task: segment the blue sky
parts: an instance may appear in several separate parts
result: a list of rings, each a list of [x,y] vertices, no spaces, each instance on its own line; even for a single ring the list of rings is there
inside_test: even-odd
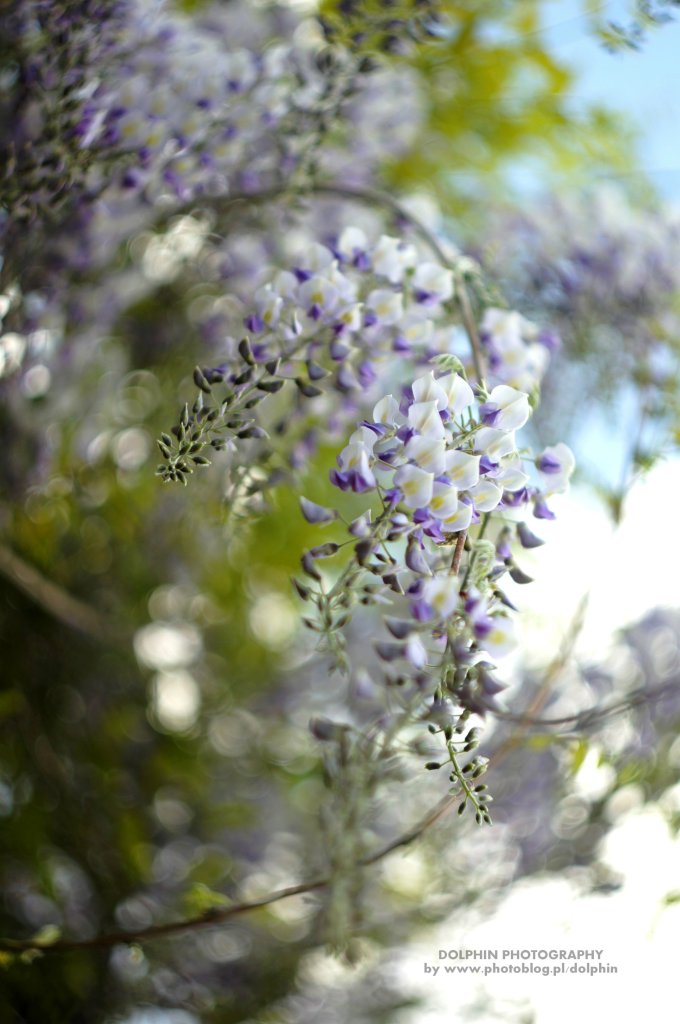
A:
[[[583,0],[554,0],[545,7],[544,21],[546,38],[552,51],[576,70],[578,75],[572,101],[578,109],[595,100],[625,112],[639,128],[641,135],[639,150],[640,162],[661,194],[680,203],[680,15],[672,22],[650,32],[641,50],[611,55],[592,38],[583,9]],[[611,2],[601,4],[602,14],[615,20],[624,20],[628,4]]]

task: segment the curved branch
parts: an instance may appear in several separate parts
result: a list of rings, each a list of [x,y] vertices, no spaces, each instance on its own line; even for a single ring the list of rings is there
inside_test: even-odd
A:
[[[419,218],[406,209],[401,202],[388,194],[375,189],[351,187],[332,183],[311,183],[296,189],[283,185],[252,193],[242,192],[222,197],[202,197],[168,211],[155,224],[160,227],[169,222],[172,218],[188,214],[195,210],[208,207],[215,210],[226,210],[239,204],[254,205],[268,204],[282,198],[297,199],[312,195],[333,197],[358,202],[365,205],[382,207],[410,226],[416,235],[426,244],[442,265],[452,270],[455,276],[455,295],[466,332],[470,341],[475,374],[480,384],[484,383],[485,363],[480,338],[475,321],[469,294],[462,275],[436,237]]]
[[[497,752],[503,757],[520,744],[524,736],[531,728],[537,716],[547,701],[554,684],[573,653],[575,647],[584,625],[586,613],[591,593],[587,591],[582,597],[577,606],[560,648],[547,668],[540,686],[525,710],[509,720],[514,721],[518,728],[507,738]],[[505,716],[506,712],[494,712],[501,718]]]
[[[28,952],[53,953],[63,953],[93,949],[106,949],[123,944],[137,944],[186,932],[222,924],[232,918],[264,907],[290,897],[314,892],[329,886],[332,880],[329,876],[277,890],[255,900],[232,904],[222,908],[216,908],[195,917],[152,926],[134,931],[120,931],[101,934],[90,939],[76,940],[60,940],[48,943],[35,939],[18,940],[0,939],[0,952],[19,954]],[[443,816],[459,797],[447,796],[441,800],[416,826],[361,860],[357,867],[370,867],[397,850],[412,844]]]
[[[358,202],[364,205],[378,206],[391,212],[410,226],[443,265],[450,266],[450,260],[436,237],[416,216],[412,214],[397,200],[390,195],[371,188],[357,188],[331,183],[311,183],[295,188],[283,184],[256,192],[237,192],[223,196],[201,196],[163,212],[156,222],[156,227],[163,227],[176,217],[184,216],[201,209],[212,209],[218,212],[240,204],[249,205],[264,205],[282,199],[299,199],[314,195],[334,197]]]
[[[559,717],[533,717],[526,713],[515,713],[494,710],[490,712],[499,719],[532,728],[557,727],[570,726],[570,731],[585,729],[607,718],[646,704],[651,704],[680,689],[680,679],[674,679],[655,688],[635,690],[625,697],[602,707],[597,706],[583,711]]]
[[[254,911],[290,897],[316,892],[327,887],[331,882],[330,876],[276,890],[255,900],[236,903],[226,907],[213,909],[196,917],[152,926],[135,931],[120,931],[107,933],[83,940],[61,940],[48,944],[37,939],[18,940],[0,939],[0,952],[19,954],[28,952],[51,953],[64,953],[85,950],[107,949],[120,944],[138,944],[225,923],[234,917]],[[626,698],[599,709],[595,708],[576,714],[559,718],[528,718],[526,714],[495,712],[496,717],[519,724],[522,734],[531,726],[589,725],[606,717],[658,699],[680,687],[680,679],[653,689],[635,691]],[[419,839],[459,801],[460,796],[457,792],[443,798],[413,827],[360,861],[357,867],[370,867],[398,850],[410,845]],[[510,746],[504,745],[491,755],[489,763],[497,767],[510,751]]]

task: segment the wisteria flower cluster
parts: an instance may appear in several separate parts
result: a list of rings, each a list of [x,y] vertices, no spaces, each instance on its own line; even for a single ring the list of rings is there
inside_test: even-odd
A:
[[[3,499],[2,575],[21,593],[11,620],[39,620],[40,646],[13,644],[24,678],[41,667],[64,629],[82,634],[85,647],[74,646],[82,688],[66,663],[50,686],[9,707],[40,757],[9,754],[0,800],[43,816],[72,790],[88,845],[110,796],[121,790],[126,827],[106,858],[72,841],[63,827],[36,847],[50,849],[50,867],[8,865],[19,896],[13,922],[26,937],[0,944],[0,955],[110,947],[114,970],[172,1002],[163,973],[137,959],[137,941],[222,922],[292,894],[317,893],[328,919],[322,928],[294,912],[276,941],[305,954],[321,935],[342,950],[352,935],[372,934],[359,915],[365,869],[420,836],[449,805],[491,825],[482,730],[488,716],[515,717],[501,705],[517,643],[516,586],[530,583],[524,552],[542,545],[575,469],[568,445],[526,441],[560,335],[541,326],[542,301],[564,336],[589,305],[622,337],[640,306],[648,328],[635,337],[636,367],[662,375],[670,344],[646,346],[677,325],[666,300],[678,290],[679,225],[623,225],[615,204],[575,219],[568,205],[545,226],[530,211],[502,253],[524,314],[506,306],[475,256],[458,251],[433,195],[392,192],[394,182],[414,182],[421,164],[412,142],[445,141],[454,122],[438,115],[441,78],[424,47],[448,34],[441,0],[324,0],[310,4],[204,0],[13,0],[0,6],[0,417],[8,441],[0,481],[18,502]],[[203,1002],[208,959],[214,978],[251,949],[246,935],[230,946],[214,931],[186,974],[208,1015],[223,1004]],[[178,487],[154,488],[152,430],[173,415],[170,379],[191,394],[172,427],[158,436],[160,482],[196,486],[198,501]],[[86,723],[100,723],[124,771],[94,771]],[[467,5],[449,5],[454,49],[488,23]],[[206,760],[199,781],[167,770],[172,746]],[[271,767],[289,777],[296,836],[289,837]],[[414,829],[415,804],[443,778],[449,791]],[[132,867],[123,894],[110,891],[119,852]],[[230,804],[204,825],[201,807],[227,792]],[[306,522],[282,522],[288,487]],[[307,833],[320,823],[327,842],[311,854]],[[190,478],[214,460],[224,471],[201,482]],[[269,836],[250,810],[257,803],[277,832]],[[186,896],[187,919],[173,923],[171,904]],[[127,695],[137,717],[121,716],[116,702]],[[224,894],[193,878],[216,878]],[[211,865],[232,847],[231,865]],[[293,566],[293,593],[280,593]],[[52,786],[57,761],[69,768]]]
[[[292,269],[279,272],[255,292],[253,306],[242,319],[247,338],[231,342],[230,357],[222,366],[198,369],[194,379],[204,393],[212,392],[212,385],[226,380],[230,391],[220,407],[207,408],[202,401],[202,419],[216,411],[208,432],[204,429],[187,445],[184,437],[173,445],[166,434],[160,450],[167,461],[158,469],[163,478],[184,480],[201,448],[190,446],[211,440],[229,423],[242,430],[242,422],[234,420],[235,404],[276,392],[288,381],[294,381],[301,396],[314,399],[331,385],[341,396],[368,389],[376,382],[376,361],[391,352],[422,358],[434,342],[437,323],[441,328],[446,305],[454,295],[453,271],[436,263],[420,259],[415,246],[385,234],[370,246],[362,230],[351,228],[344,231],[333,247],[313,243],[293,264]]]
[[[520,547],[533,548],[541,543],[522,519],[529,507],[536,518],[554,518],[546,499],[566,491],[575,463],[570,449],[562,442],[533,456],[517,445],[516,433],[531,416],[528,395],[505,384],[475,391],[461,373],[450,371],[438,376],[432,371],[417,378],[403,393],[401,401],[388,394],[375,405],[370,419],[362,421],[339,456],[330,478],[337,488],[370,497],[371,505],[348,526],[353,558],[329,590],[316,563],[339,552],[339,544],[323,544],[307,552],[302,563],[305,574],[319,584],[317,591],[298,582],[300,596],[316,605],[318,615],[307,623],[320,634],[339,667],[349,671],[343,634],[354,604],[400,605],[403,616],[385,615],[383,622],[389,636],[375,645],[381,661],[399,667],[399,681],[412,680],[446,737],[454,776],[476,808],[478,820],[487,820],[487,814],[463,783],[464,773],[452,751],[453,722],[465,722],[472,711],[483,715],[495,706],[494,697],[503,687],[492,673],[492,663],[510,652],[514,646],[513,605],[498,584],[506,572],[518,583],[530,582],[513,557],[513,532]],[[334,511],[302,499],[303,513],[310,522],[327,523],[338,517]],[[466,738],[464,753],[475,748],[476,741]],[[469,770],[474,774],[480,766],[475,760]]]
[[[0,152],[4,158],[0,182],[0,208],[20,219],[34,216],[36,210],[61,206],[72,190],[81,191],[90,170],[92,154],[87,144],[85,119],[99,85],[101,71],[120,48],[131,8],[127,0],[85,0],[81,3],[66,5],[45,0],[29,4],[4,4],[0,19],[3,39],[0,48],[0,68],[3,72],[0,98],[6,115],[0,128]]]
[[[430,769],[451,765],[451,780],[464,796],[460,807],[473,806],[478,823],[490,821],[485,785],[471,786],[485,770],[485,761],[475,756],[464,765],[459,758],[477,748],[480,730],[474,726],[460,739],[470,716],[498,708],[494,698],[504,687],[494,674],[494,662],[514,649],[513,604],[499,584],[505,574],[520,585],[531,581],[515,560],[515,550],[542,544],[523,519],[529,514],[541,521],[555,518],[551,498],[566,491],[575,465],[571,450],[561,442],[534,455],[516,440],[529,419],[555,339],[514,312],[491,306],[481,313],[479,330],[469,319],[470,301],[464,271],[467,260],[437,262],[423,256],[413,242],[384,234],[371,243],[364,232],[352,226],[326,245],[316,243],[258,288],[242,323],[248,333],[235,347],[235,355],[221,366],[197,368],[193,378],[200,391],[191,411],[186,406],[177,427],[160,439],[162,479],[186,482],[193,469],[209,464],[203,449],[228,446],[243,461],[240,442],[267,436],[259,404],[294,380],[299,395],[313,399],[327,391],[330,410],[373,408],[369,417],[359,419],[330,474],[331,483],[343,492],[364,496],[368,504],[348,526],[348,539],[320,544],[303,554],[302,569],[309,582],[294,581],[299,596],[315,608],[304,620],[337,670],[353,673],[347,638],[356,606],[375,606],[384,612],[382,628],[387,632],[374,646],[388,686],[414,687],[416,696],[399,727],[410,728],[419,720],[445,738],[448,761],[426,763]],[[471,384],[462,362],[454,353],[458,316],[477,355],[467,360],[471,373],[488,361],[488,379]],[[399,391],[371,401],[380,371],[396,352],[400,362],[387,370]],[[340,514],[303,498],[302,511],[309,523],[332,523]],[[349,548],[352,553],[342,572],[329,577],[320,564]],[[312,729],[321,740],[343,735],[333,723],[316,721]],[[404,365],[415,368],[415,380],[403,388]],[[213,397],[220,387],[226,389],[220,402]]]
[[[426,533],[438,542],[480,520],[480,515],[506,506],[517,507],[533,499],[535,516],[546,518],[545,496],[563,491],[574,465],[565,445],[545,450],[535,463],[544,485],[528,488],[529,477],[516,444],[515,434],[530,418],[529,396],[507,385],[496,385],[474,413],[475,393],[460,373],[450,372],[436,379],[432,372],[414,381],[400,404],[390,395],[380,401],[373,410],[373,421],[365,421],[338,458],[340,469],[333,472],[332,481],[341,488],[360,492],[379,487],[376,476],[395,469],[392,480],[382,482],[381,489],[390,503],[400,503],[419,513]]]
[[[291,272],[283,272],[255,294],[256,311],[245,319],[245,325],[258,339],[258,347],[267,345],[271,333],[300,334],[305,328],[330,332],[331,340],[328,353],[335,362],[344,364],[354,347],[377,355],[387,350],[409,354],[417,345],[424,350],[434,337],[436,320],[441,320],[442,305],[453,297],[453,274],[450,269],[420,258],[414,246],[397,238],[386,235],[370,246],[362,230],[350,228],[343,232],[335,246],[312,245]]]
[[[184,481],[196,466],[207,464],[201,447],[209,443],[220,448],[226,431],[230,441],[242,430],[252,428],[235,414],[245,403],[251,408],[268,393],[278,392],[287,381],[294,381],[301,396],[312,399],[332,389],[347,401],[374,391],[378,373],[393,353],[418,365],[452,348],[452,319],[456,306],[456,269],[424,257],[412,242],[385,233],[372,243],[361,229],[349,226],[329,245],[314,243],[291,261],[290,269],[279,271],[255,291],[250,309],[244,305],[241,326],[248,334],[240,340],[228,338],[225,361],[213,367],[197,368],[194,379],[203,394],[212,394],[214,384],[226,383],[228,392],[220,405],[208,405],[201,397],[193,429],[179,438],[180,424],[173,428],[176,442],[167,433],[161,440],[161,452],[165,460],[158,470],[163,479]],[[540,332],[517,314],[491,308],[485,313],[482,338],[492,338],[496,353],[490,379],[530,378],[535,389],[549,357],[548,348],[538,340],[525,342],[525,335],[535,339]],[[509,386],[503,384],[490,401],[502,400]],[[502,409],[495,418],[508,423],[510,414]]]
[[[357,74],[356,61],[338,73],[337,58],[333,66],[316,67],[310,47],[272,46],[259,53],[245,48],[225,48],[222,33],[145,0],[126,0],[108,6],[93,2],[68,12],[59,4],[37,3],[31,17],[22,9],[10,15],[6,28],[29,53],[32,79],[26,84],[32,99],[33,126],[24,100],[16,138],[8,140],[21,175],[12,174],[5,187],[22,186],[35,205],[41,192],[29,175],[42,174],[46,190],[60,149],[62,174],[68,173],[67,160],[80,167],[80,178],[71,180],[86,196],[111,181],[126,191],[166,189],[185,199],[195,192],[259,186],[262,173],[271,174],[285,157],[284,174],[295,165],[296,146],[307,142],[307,131],[323,112],[328,115],[346,93],[348,73]],[[44,43],[51,33],[63,41],[72,73],[59,82],[56,60],[61,51]],[[39,97],[50,95],[51,110],[37,113]],[[285,129],[294,113],[298,130],[294,136]],[[44,201],[54,203],[54,192],[44,191]],[[44,118],[52,122],[46,132]]]

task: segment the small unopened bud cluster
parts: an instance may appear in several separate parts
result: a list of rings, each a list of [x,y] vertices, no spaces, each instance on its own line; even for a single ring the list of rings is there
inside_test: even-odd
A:
[[[173,427],[170,434],[163,433],[157,443],[164,462],[158,466],[157,473],[166,482],[179,482],[186,485],[188,476],[196,469],[210,465],[211,461],[203,452],[207,449],[221,450],[227,447],[234,448],[238,440],[266,438],[266,432],[253,419],[252,410],[267,394],[284,385],[271,374],[278,368],[272,364],[265,365],[260,376],[254,375],[253,366],[246,363],[240,373],[233,372],[226,377],[221,369],[195,369],[193,379],[199,390],[191,408],[185,403],[177,425]],[[226,382],[226,394],[218,403],[213,400],[213,387]],[[241,343],[243,351],[248,351],[248,340]]]

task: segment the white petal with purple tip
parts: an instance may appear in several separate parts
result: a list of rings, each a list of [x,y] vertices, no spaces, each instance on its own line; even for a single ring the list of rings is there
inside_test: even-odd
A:
[[[440,303],[451,298],[453,294],[453,274],[451,270],[433,262],[424,262],[417,267],[413,279],[413,285],[417,292],[423,292]]]
[[[492,425],[497,429],[505,431],[513,431],[521,428],[528,421],[531,411],[528,395],[507,385],[497,385],[491,392],[487,403],[490,408],[495,409],[497,414]]]
[[[536,459],[536,464],[540,474],[543,486],[542,490],[546,496],[564,492],[568,489],[569,481],[575,466],[575,458],[570,448],[565,444],[560,442],[556,445],[547,447]],[[542,469],[543,465],[550,468],[549,472]]]
[[[340,236],[338,243],[337,249],[345,258],[352,259],[356,252],[365,252],[367,248],[368,244],[365,233],[359,228],[350,226],[345,229]]]

